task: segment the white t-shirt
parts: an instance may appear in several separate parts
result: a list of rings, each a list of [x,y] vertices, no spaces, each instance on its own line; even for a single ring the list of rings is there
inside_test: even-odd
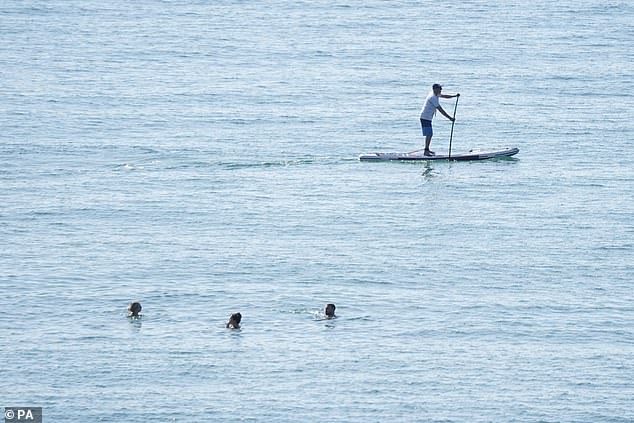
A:
[[[439,102],[439,98],[432,91],[427,97],[423,106],[421,110],[420,119],[428,120],[432,120],[438,107],[440,106]]]

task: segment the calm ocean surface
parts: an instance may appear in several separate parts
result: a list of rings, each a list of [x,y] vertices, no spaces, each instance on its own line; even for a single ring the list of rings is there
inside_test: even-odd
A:
[[[43,406],[45,422],[634,422],[634,123],[634,5],[627,1],[566,0],[429,2],[395,1],[50,1],[2,0],[0,4],[0,406]],[[446,93],[460,92],[452,151],[513,146],[521,148],[515,159],[469,163],[361,163],[356,156],[371,151],[408,151],[423,147],[417,113],[433,82],[442,83]],[[432,148],[440,153],[447,151],[451,123],[438,114]],[[142,320],[126,319],[126,306],[133,299],[144,304]],[[336,303],[338,319],[324,321],[320,313],[327,302]],[[229,314],[241,311],[242,330],[225,329]],[[453,113],[454,99],[441,103]]]

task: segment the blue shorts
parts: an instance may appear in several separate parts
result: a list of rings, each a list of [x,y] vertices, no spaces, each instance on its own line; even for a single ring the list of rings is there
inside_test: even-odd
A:
[[[420,119],[422,130],[423,137],[424,136],[433,136],[432,122],[430,120]]]

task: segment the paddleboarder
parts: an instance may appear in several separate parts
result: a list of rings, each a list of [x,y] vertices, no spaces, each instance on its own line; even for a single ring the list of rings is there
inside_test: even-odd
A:
[[[425,136],[425,141],[424,156],[432,156],[436,154],[430,150],[431,139],[433,135],[432,120],[437,110],[441,112],[446,118],[453,122],[456,118],[450,116],[440,105],[439,98],[450,98],[459,97],[461,94],[450,95],[442,94],[442,86],[436,83],[432,85],[432,90],[426,98],[420,114],[420,119],[423,136]]]

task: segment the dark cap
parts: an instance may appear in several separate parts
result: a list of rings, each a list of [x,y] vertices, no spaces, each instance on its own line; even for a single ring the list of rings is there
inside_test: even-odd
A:
[[[432,89],[434,90],[438,89],[442,89],[442,86],[441,85],[436,83],[437,84],[433,84]]]

